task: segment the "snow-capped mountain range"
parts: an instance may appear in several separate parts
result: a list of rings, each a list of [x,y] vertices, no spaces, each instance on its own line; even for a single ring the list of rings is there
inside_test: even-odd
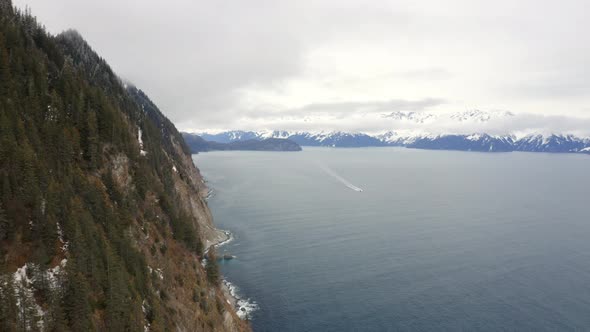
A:
[[[508,111],[483,111],[475,109],[461,112],[449,113],[433,113],[417,111],[398,111],[382,115],[383,118],[388,118],[394,120],[411,122],[424,124],[427,123],[441,122],[448,120],[458,122],[470,121],[471,122],[486,122],[497,119],[514,117],[515,114]]]
[[[515,151],[544,152],[573,152],[590,153],[590,136],[576,135],[570,133],[550,131],[540,125],[525,127],[521,124],[533,119],[529,123],[541,123],[535,116],[519,116],[509,111],[488,111],[472,110],[453,113],[436,113],[400,111],[379,115],[394,129],[375,133],[336,131],[286,131],[274,130],[252,131],[226,131],[214,134],[208,133],[199,133],[205,140],[226,143],[250,139],[287,138],[303,146],[353,147],[394,146],[423,149],[502,152]],[[585,123],[570,119],[568,123],[580,124],[583,128]],[[511,129],[502,134],[498,134],[503,126]],[[546,122],[560,122],[545,118]]]
[[[302,146],[354,147],[400,146],[409,148],[443,150],[453,150],[491,152],[525,151],[530,152],[560,152],[565,153],[570,152],[590,153],[590,139],[567,135],[554,134],[546,136],[542,135],[529,135],[518,139],[514,135],[501,136],[482,133],[466,135],[450,134],[426,135],[400,136],[394,132],[390,132],[375,136],[361,133],[351,133],[339,132],[321,133],[274,131],[229,131],[216,134],[200,133],[205,140],[226,143],[249,139],[282,138],[290,139]]]

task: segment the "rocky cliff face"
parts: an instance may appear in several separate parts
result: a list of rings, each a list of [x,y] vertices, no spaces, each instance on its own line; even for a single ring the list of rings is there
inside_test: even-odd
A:
[[[174,187],[177,196],[176,198],[181,205],[182,209],[194,217],[195,225],[200,231],[201,239],[205,248],[224,240],[227,235],[214,227],[211,214],[204,199],[208,191],[200,172],[193,162],[190,149],[185,142],[183,137],[174,126],[161,112],[158,108],[142,91],[135,87],[128,85],[126,89],[130,96],[138,103],[147,119],[149,119],[161,133],[162,146],[166,148],[166,153],[172,161],[171,174],[174,180]]]
[[[39,331],[248,331],[250,326],[239,318],[223,294],[213,268],[204,268],[201,264],[204,248],[225,238],[223,232],[216,230],[204,198],[206,188],[183,139],[174,126],[140,90],[124,86],[105,61],[74,30],[52,37],[30,14],[16,11],[8,0],[0,1],[0,331]]]

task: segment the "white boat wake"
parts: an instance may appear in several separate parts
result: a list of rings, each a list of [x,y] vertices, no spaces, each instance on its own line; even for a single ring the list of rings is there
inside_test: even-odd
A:
[[[339,175],[337,173],[327,166],[322,164],[318,164],[319,167],[325,172],[329,175],[336,179],[350,189],[351,189],[358,192],[363,192],[363,189],[358,187],[354,185],[350,182]]]

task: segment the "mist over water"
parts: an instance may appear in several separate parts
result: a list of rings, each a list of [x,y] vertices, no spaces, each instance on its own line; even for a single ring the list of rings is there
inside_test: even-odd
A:
[[[217,226],[232,231],[236,239],[220,249],[238,257],[221,265],[222,271],[228,280],[239,287],[238,293],[258,303],[252,324],[255,331],[346,331],[431,330],[562,330],[585,329],[590,325],[590,222],[588,205],[590,194],[590,157],[583,155],[528,153],[481,153],[415,150],[394,148],[349,149],[305,148],[301,153],[244,152],[214,152],[195,155],[194,160],[217,194],[209,201]],[[318,163],[329,167],[336,175],[364,191],[354,191],[319,167]]]

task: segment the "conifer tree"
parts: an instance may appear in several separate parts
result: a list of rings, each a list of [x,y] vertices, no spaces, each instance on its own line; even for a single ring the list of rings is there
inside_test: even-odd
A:
[[[10,226],[9,222],[7,218],[1,202],[0,203],[0,241],[7,239],[10,231]]]
[[[44,322],[46,327],[46,331],[67,331],[67,322],[63,307],[62,302],[63,291],[61,287],[62,282],[60,279],[55,286],[55,287],[50,290],[48,297],[48,307],[47,312],[44,318]]]
[[[155,215],[161,221],[150,226],[160,238],[170,234],[192,252],[201,253],[202,247],[194,217],[184,211],[176,197],[175,179],[172,175],[172,164],[180,164],[176,142],[186,151],[182,138],[170,122],[156,110],[147,115],[103,60],[74,31],[55,36],[47,33],[28,12],[14,10],[10,0],[0,0],[0,247],[13,251],[0,259],[0,332],[36,328],[36,304],[46,311],[44,321],[45,331],[84,331],[105,328],[130,331],[143,330],[144,318],[142,311],[143,298],[150,303],[149,320],[154,330],[170,326],[172,318],[166,308],[154,294],[154,286],[148,277],[146,259],[137,247],[134,227],[156,221]],[[21,284],[18,295],[12,278],[15,266],[22,266],[23,261],[39,263],[40,269],[35,273],[33,297]],[[57,282],[47,274],[49,267],[65,258],[67,262]],[[136,138],[137,125],[142,127],[147,156],[140,156]],[[117,179],[128,181],[123,185],[114,179],[110,165],[119,157],[125,160],[121,177],[121,169],[117,169]],[[153,196],[161,198],[161,206],[149,207],[152,218],[144,209]],[[219,269],[209,266],[211,281],[219,278]],[[10,264],[12,271],[1,270],[3,263]],[[18,311],[20,300],[29,307]]]
[[[76,260],[70,259],[66,267],[67,279],[63,304],[65,314],[69,327],[75,331],[89,331],[93,329],[90,315],[91,313],[91,308],[88,301],[89,297],[89,289],[84,274],[80,271]]]
[[[219,267],[217,261],[216,251],[214,246],[210,246],[208,253],[207,251],[206,271],[209,282],[215,285],[218,285],[220,280],[220,276]]]
[[[35,300],[25,284],[24,280],[19,281],[21,282],[16,282],[16,295],[18,306],[18,324],[19,328],[23,331],[38,331],[38,323],[40,319],[37,312],[36,307]]]
[[[14,282],[11,274],[6,273],[2,270],[0,274],[0,331],[16,331],[18,327],[17,321],[18,309],[16,302],[16,298]]]
[[[5,42],[4,33],[0,32],[0,90],[0,95],[3,99],[9,96],[9,89],[11,81],[10,77],[9,58],[8,53],[5,47]]]

